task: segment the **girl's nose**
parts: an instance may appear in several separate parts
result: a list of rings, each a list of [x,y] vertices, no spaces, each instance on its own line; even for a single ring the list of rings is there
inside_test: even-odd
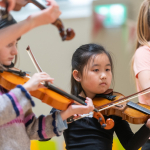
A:
[[[101,73],[100,78],[102,79],[106,79],[106,74],[105,73]]]
[[[15,46],[13,46],[11,53],[13,55],[17,55],[18,51],[17,52],[17,47]]]

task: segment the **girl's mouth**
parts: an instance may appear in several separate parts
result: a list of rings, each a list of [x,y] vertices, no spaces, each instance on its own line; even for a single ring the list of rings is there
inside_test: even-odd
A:
[[[10,58],[7,60],[11,61],[15,58]]]
[[[103,86],[107,84],[104,82],[103,82],[99,85],[103,85]]]

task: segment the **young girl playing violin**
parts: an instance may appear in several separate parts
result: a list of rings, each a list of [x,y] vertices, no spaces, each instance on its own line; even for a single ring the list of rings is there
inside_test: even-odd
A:
[[[136,49],[135,53],[133,57],[133,67],[136,83],[137,91],[140,91],[150,87],[150,0],[144,0],[141,5],[138,18],[137,29],[137,40]],[[150,93],[147,93],[147,94],[140,96],[139,97],[139,102],[143,104],[150,105]],[[150,148],[150,137],[149,139],[142,148],[142,150],[149,150]]]
[[[43,81],[48,81],[52,83],[53,79],[46,73],[45,72],[34,74],[32,78],[27,82],[23,85],[19,85],[15,88],[8,92],[7,90],[2,87],[0,87],[1,94],[0,99],[0,150],[30,150],[30,139],[34,139],[38,140],[50,138],[54,136],[60,136],[67,127],[66,121],[64,120],[72,115],[78,113],[88,113],[94,109],[92,102],[88,97],[86,101],[87,106],[79,105],[73,105],[69,106],[67,110],[63,111],[58,111],[46,116],[42,115],[37,118],[32,111],[32,107],[34,106],[34,102],[31,97],[29,93],[31,91],[37,90],[39,88],[44,87],[39,84]],[[12,62],[17,54],[17,39],[7,45],[0,48],[0,60],[1,68],[5,67],[6,68],[12,66]],[[9,25],[16,23],[15,19],[11,22],[5,22],[1,28],[3,28]]]
[[[64,131],[64,136],[66,144],[66,149],[69,150],[112,150],[113,136],[114,132],[115,132],[124,148],[127,150],[138,150],[147,140],[150,134],[150,119],[134,134],[131,129],[127,121],[121,119],[121,117],[115,116],[103,116],[106,118],[104,119],[111,118],[114,120],[115,124],[113,128],[109,130],[105,130],[100,124],[97,119],[90,115],[89,117],[85,117],[81,119],[74,122],[68,124],[68,129]],[[92,99],[98,94],[102,94],[106,92],[110,87],[112,81],[113,75],[113,63],[110,55],[102,46],[94,44],[87,44],[79,47],[74,53],[72,59],[72,65],[71,88],[71,93],[84,101],[85,101],[87,96]],[[50,112],[54,112],[54,108],[53,110]]]

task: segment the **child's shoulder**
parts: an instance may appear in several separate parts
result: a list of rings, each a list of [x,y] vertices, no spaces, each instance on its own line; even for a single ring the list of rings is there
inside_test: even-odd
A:
[[[142,46],[140,46],[136,51],[135,53],[135,57],[141,56],[140,57],[144,55],[147,55],[145,56],[150,55],[150,47],[149,47],[146,45]],[[150,44],[150,43],[149,42],[149,44]]]

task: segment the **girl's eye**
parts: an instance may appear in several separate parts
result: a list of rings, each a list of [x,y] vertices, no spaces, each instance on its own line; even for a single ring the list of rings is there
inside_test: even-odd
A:
[[[111,69],[106,69],[106,71],[111,71]]]
[[[99,71],[99,69],[95,69],[92,71],[97,72]]]
[[[11,43],[6,46],[9,47],[13,46],[13,43]]]

